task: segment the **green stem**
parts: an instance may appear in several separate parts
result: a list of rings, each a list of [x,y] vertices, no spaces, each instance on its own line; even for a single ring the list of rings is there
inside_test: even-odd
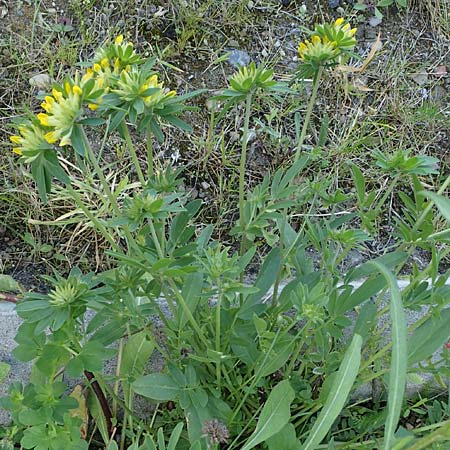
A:
[[[153,152],[153,147],[152,134],[150,130],[147,130],[146,137],[147,162],[147,164],[148,178],[149,178],[153,175],[154,171]]]
[[[208,348],[208,342],[205,336],[191,312],[183,297],[180,293],[178,288],[173,280],[169,278],[168,283],[172,290],[178,302],[191,325],[198,335],[201,341],[206,348]],[[155,244],[155,246],[158,256],[160,259],[164,258],[164,255],[158,239],[154,225],[152,220],[149,220],[150,231]]]
[[[122,249],[117,244],[114,239],[103,224],[99,220],[99,219],[94,216],[84,204],[81,198],[77,192],[73,188],[69,183],[66,187],[69,192],[79,208],[82,210],[85,215],[93,224],[96,228],[102,235],[110,244],[113,249],[117,252],[123,254]]]
[[[121,131],[126,143],[131,156],[132,160],[137,172],[138,178],[142,186],[146,184],[144,176],[138,160],[134,145],[133,145],[126,121],[122,121],[120,128]]]
[[[124,343],[124,339],[122,337],[119,341],[118,351],[117,356],[116,374],[116,379],[114,385],[114,392],[116,396],[117,397],[118,397],[119,389],[121,369],[122,360]],[[113,399],[113,403],[112,408],[114,417],[117,417],[117,401]]]
[[[221,312],[222,292],[220,278],[218,281],[218,297],[216,305],[215,323],[216,327],[215,344],[217,355],[218,358],[221,350]],[[219,359],[216,366],[217,389],[220,395],[221,389],[221,364]]]
[[[245,111],[244,122],[241,151],[239,171],[239,211],[240,217],[239,217],[241,232],[240,253],[241,257],[246,251],[246,240],[244,232],[246,226],[244,212],[245,177],[246,157],[248,136],[250,115],[251,114],[252,94],[250,91],[246,97]]]
[[[323,66],[319,66],[319,68],[315,74],[313,81],[312,93],[311,94],[307,108],[305,117],[299,140],[297,146],[294,162],[297,162],[300,156],[310,121],[314,105],[316,100],[318,89],[322,75],[323,71]]]
[[[414,226],[413,230],[416,231],[425,219],[430,211],[434,205],[434,202],[430,202],[422,213],[421,215],[416,222]],[[437,193],[439,195],[443,194],[444,192],[450,184],[450,175],[448,175],[446,179],[440,188]]]
[[[81,127],[82,134],[86,150],[89,158],[99,179],[102,186],[115,213],[119,215],[119,209],[118,205],[117,200],[114,196],[99,164],[91,146],[88,140],[83,128]]]

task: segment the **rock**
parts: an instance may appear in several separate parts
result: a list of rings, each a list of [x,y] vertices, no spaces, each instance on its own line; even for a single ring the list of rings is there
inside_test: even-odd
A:
[[[49,75],[46,73],[42,73],[32,76],[29,80],[30,85],[40,90],[44,90],[51,86],[51,80]]]
[[[369,25],[372,27],[376,27],[382,23],[382,20],[379,18],[374,16],[369,19]]]
[[[430,99],[434,102],[438,103],[439,104],[445,104],[447,100],[448,95],[447,90],[443,87],[439,85],[435,85],[432,89],[430,93]]]
[[[411,79],[417,84],[420,86],[421,86],[427,83],[429,79],[428,74],[429,73],[423,72],[419,73],[418,73],[411,75]]]
[[[336,8],[340,6],[340,0],[328,0],[328,4],[330,8]]]
[[[230,54],[228,61],[231,65],[237,68],[241,67],[242,66],[247,66],[250,62],[250,57],[247,52],[246,52],[242,50],[233,50]]]

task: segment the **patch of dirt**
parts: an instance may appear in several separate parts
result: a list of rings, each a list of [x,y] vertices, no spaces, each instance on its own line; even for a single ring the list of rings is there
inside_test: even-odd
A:
[[[351,2],[338,2],[342,10],[330,8],[328,0],[303,2],[297,1],[260,1],[223,3],[223,8],[208,2],[183,2],[147,1],[42,0],[37,10],[31,1],[8,1],[6,14],[0,20],[0,139],[6,142],[10,133],[9,123],[25,109],[38,110],[40,101],[36,99],[37,89],[29,85],[29,78],[40,73],[48,73],[51,78],[59,80],[78,63],[79,57],[87,59],[107,38],[124,32],[145,55],[155,55],[171,65],[158,64],[168,85],[180,92],[205,87],[209,92],[195,100],[199,110],[188,113],[187,121],[194,124],[193,135],[170,133],[164,145],[155,144],[155,157],[162,165],[169,161],[187,166],[184,175],[186,188],[205,202],[202,221],[219,224],[219,235],[226,241],[227,231],[235,220],[236,210],[229,208],[236,194],[236,168],[238,163],[239,131],[242,126],[242,118],[239,112],[220,138],[208,143],[205,125],[209,121],[208,97],[226,85],[228,76],[236,69],[230,64],[215,63],[226,51],[242,50],[253,60],[274,66],[277,79],[288,80],[298,63],[297,49],[299,41],[305,37],[305,28],[312,28],[314,23],[343,15],[354,16],[352,20],[358,27],[358,51],[361,58],[367,56],[380,31],[383,46],[365,72],[352,75],[330,74],[323,82],[305,148],[315,148],[324,111],[330,118],[328,138],[308,176],[316,172],[340,174],[336,184],[344,190],[351,188],[346,161],[355,161],[367,170],[368,186],[381,187],[384,180],[370,170],[373,148],[381,148],[388,152],[399,148],[410,149],[412,153],[438,156],[441,162],[441,180],[448,174],[450,159],[449,136],[450,123],[448,107],[450,80],[448,75],[450,43],[425,21],[423,12],[413,6],[407,14],[390,8],[379,26],[370,26],[371,14],[355,14]],[[247,179],[250,187],[260,181],[263,175],[289,160],[295,143],[293,113],[282,100],[273,125],[284,139],[274,139],[255,126],[254,137],[250,143]],[[52,264],[67,268],[66,262],[30,256],[30,251],[18,236],[10,237],[15,225],[22,230],[30,227],[14,212],[6,219],[10,241],[0,235],[0,267],[18,277],[28,286],[40,286],[31,274],[50,273]],[[63,253],[74,264],[84,256],[98,267],[102,264],[101,246],[85,237],[68,250],[75,227],[66,226],[65,235],[56,237],[40,225],[43,242],[55,242],[56,253]],[[4,192],[0,200],[0,212],[9,212],[17,189],[26,191],[31,183],[17,169],[14,156],[0,156],[0,183],[4,180]],[[365,253],[373,257],[381,253],[392,244],[391,225],[389,217]],[[53,219],[74,207],[61,201],[50,211],[27,214],[36,219]],[[270,99],[262,98],[253,117],[262,121],[274,106]],[[393,199],[389,216],[401,213],[402,204]],[[299,95],[300,114],[304,114],[304,100],[309,85]],[[417,254],[422,267],[429,259],[428,254]],[[221,153],[222,138],[228,151],[225,160]],[[225,181],[229,183],[224,191],[218,186]],[[111,149],[111,159],[116,157],[115,149]]]

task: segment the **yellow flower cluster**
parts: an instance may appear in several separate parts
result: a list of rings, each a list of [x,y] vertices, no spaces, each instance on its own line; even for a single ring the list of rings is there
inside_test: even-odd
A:
[[[306,40],[300,43],[298,50],[300,58],[304,61],[319,65],[328,62],[332,62],[340,55],[345,52],[352,50],[356,44],[355,36],[357,29],[351,28],[350,24],[345,22],[344,18],[338,18],[334,23],[321,25],[316,25],[315,29],[310,40]]]
[[[28,124],[17,127],[20,135],[10,136],[11,141],[19,147],[13,147],[13,152],[19,155],[23,155],[23,151],[34,151],[48,145],[44,135],[44,131],[38,126],[34,124]]]
[[[73,124],[81,112],[82,100],[83,92],[79,85],[66,81],[64,84],[64,91],[60,91],[55,89],[52,90],[52,96],[46,96],[44,102],[40,105],[47,113],[40,113],[36,116],[42,126],[52,129],[44,135],[47,142],[51,144],[55,143],[60,139],[60,146],[71,145],[70,135],[71,136]]]
[[[164,100],[176,95],[175,91],[165,91],[162,82],[158,82],[157,75],[143,75],[139,65],[144,61],[135,51],[132,42],[124,42],[123,36],[119,35],[113,43],[98,51],[91,65],[81,77],[77,74],[74,80],[68,79],[63,85],[53,88],[51,94],[47,95],[41,105],[45,112],[40,112],[32,122],[18,128],[19,134],[9,138],[16,146],[12,149],[17,154],[31,157],[37,149],[48,148],[59,142],[59,146],[72,145],[71,137],[76,123],[83,113],[83,105],[94,111],[103,103],[105,94],[115,92],[124,101],[132,101],[140,97],[146,108],[155,108]]]
[[[298,51],[300,56],[303,61],[313,61],[319,63],[331,60],[338,56],[340,52],[338,48],[331,42],[324,40],[319,36],[313,35],[310,42],[308,39],[300,43]]]

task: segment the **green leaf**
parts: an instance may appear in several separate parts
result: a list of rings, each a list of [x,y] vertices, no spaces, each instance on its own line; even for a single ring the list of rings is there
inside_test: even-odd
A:
[[[74,149],[80,156],[84,156],[85,152],[85,142],[81,125],[75,124],[74,124],[70,138],[71,140],[71,144]]]
[[[185,279],[183,288],[181,294],[185,301],[191,313],[194,314],[198,304],[203,287],[203,272],[195,272],[188,275]],[[182,309],[180,309],[179,314],[179,318],[178,325],[181,330],[188,320]]]
[[[123,350],[123,357],[120,369],[120,376],[123,380],[122,385],[126,402],[132,395],[132,389],[130,383],[143,373],[146,364],[152,355],[155,348],[155,344],[153,340],[149,339],[148,334],[144,331],[131,336],[130,336]]]
[[[133,379],[141,375],[144,370],[146,364],[150,358],[155,348],[155,344],[153,340],[149,339],[148,334],[143,331],[129,337],[129,338],[124,347],[123,352],[123,356],[120,368],[120,377],[123,378]]]
[[[379,0],[377,4],[378,7],[386,7],[392,5],[394,0]]]
[[[326,435],[345,404],[348,396],[358,373],[361,359],[362,336],[355,334],[350,345],[345,354],[339,369],[334,380],[324,405],[312,429],[306,442],[301,448],[303,450],[312,450],[316,448]]]
[[[265,377],[275,372],[283,366],[287,361],[291,355],[292,351],[295,341],[292,337],[288,339],[285,339],[281,342],[277,344],[276,348],[272,351],[269,358],[265,358],[265,354],[262,355],[261,358],[266,359],[266,363],[262,368],[259,373],[259,377]]]
[[[423,191],[418,194],[420,195],[428,197],[433,201],[440,212],[447,221],[450,222],[450,199],[441,195],[434,193],[426,191]]]
[[[298,450],[300,446],[300,443],[296,436],[295,428],[292,423],[289,423],[277,433],[267,440],[266,443],[268,447],[268,450]]]
[[[0,274],[0,291],[7,292],[21,291],[20,285],[9,275]],[[1,296],[0,299],[1,301]]]
[[[450,307],[438,313],[440,315],[436,317],[432,316],[414,331],[408,342],[408,361],[409,365],[415,364],[430,356],[448,341],[450,334]]]
[[[0,362],[0,384],[1,384],[8,374],[10,370],[10,365],[4,362]]]
[[[384,443],[384,450],[390,450],[394,438],[394,434],[400,415],[406,383],[407,365],[408,361],[407,342],[407,327],[405,313],[402,305],[401,294],[394,276],[392,272],[381,263],[371,261],[385,277],[389,284],[391,299],[390,312],[392,324],[392,352],[389,378],[388,401],[388,413],[385,424]]]
[[[290,417],[290,406],[295,397],[295,393],[288,380],[283,380],[273,389],[264,405],[255,430],[241,450],[248,450],[265,441],[283,429],[289,421]]]
[[[165,116],[164,115],[164,119],[176,127],[184,131],[188,132],[192,132],[193,130],[192,126],[175,116],[169,115]]]
[[[342,302],[338,302],[337,309],[337,314],[342,314],[350,310],[359,305],[365,301],[369,299],[374,295],[381,291],[386,285],[385,280],[380,276],[374,278],[370,278],[364,281],[360,287],[355,290],[355,291]]]
[[[402,264],[409,256],[407,252],[395,251],[378,257],[359,266],[354,269],[350,270],[348,274],[345,278],[345,280],[347,283],[351,281],[356,280],[367,277],[375,273],[378,273],[378,270],[373,263],[379,263],[383,265],[387,268],[393,268],[400,264]]]
[[[362,305],[357,319],[354,328],[354,334],[358,334],[362,336],[363,340],[366,341],[372,334],[372,328],[376,325],[377,321],[377,307],[373,301],[369,300]]]
[[[276,280],[281,263],[281,253],[279,248],[275,247],[269,253],[266,257],[262,266],[261,267],[258,277],[254,284],[259,290],[257,293],[249,295],[246,299],[243,305],[239,310],[238,317],[243,319],[250,320],[255,312],[257,314],[266,308],[260,302],[262,299]]]
[[[140,377],[131,385],[136,393],[148,398],[159,401],[174,401],[180,393],[181,389],[171,376],[165,374],[155,373]]]
[[[365,193],[366,185],[364,176],[358,166],[352,163],[351,167],[352,175],[356,190],[359,206],[364,206],[365,202]]]
[[[176,447],[180,437],[184,425],[181,421],[173,430],[168,443],[167,450],[176,450]]]

